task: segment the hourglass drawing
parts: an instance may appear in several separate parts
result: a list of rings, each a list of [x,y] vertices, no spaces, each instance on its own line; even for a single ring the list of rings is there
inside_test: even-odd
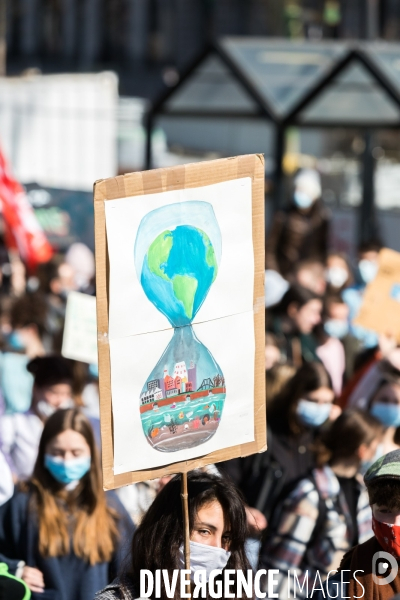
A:
[[[144,435],[151,446],[161,452],[173,452],[195,447],[209,440],[217,430],[221,419],[226,395],[225,380],[221,369],[212,354],[197,337],[192,328],[192,323],[217,276],[222,252],[221,233],[211,204],[200,201],[188,201],[168,205],[149,212],[140,223],[135,242],[134,254],[136,273],[147,298],[168,320],[174,329],[173,337],[143,385],[139,400],[140,415]]]

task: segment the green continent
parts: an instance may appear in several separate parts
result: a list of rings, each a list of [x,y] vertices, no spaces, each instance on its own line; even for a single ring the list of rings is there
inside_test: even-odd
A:
[[[214,269],[212,283],[215,279],[218,271],[218,267],[214,249],[212,244],[209,238],[205,232],[199,229],[198,230],[202,237],[204,244],[206,248],[206,262],[208,266]]]
[[[212,283],[215,279],[217,275],[218,267],[215,254],[213,247],[210,242],[210,244],[207,249],[206,256],[206,261],[208,265],[214,269]]]
[[[190,320],[193,314],[193,308],[195,295],[198,285],[197,280],[193,277],[186,275],[175,275],[173,278],[173,290],[175,295],[177,299],[181,301],[184,307],[185,313]]]
[[[172,232],[167,230],[160,234],[153,242],[149,248],[147,256],[148,264],[150,271],[154,274],[168,281],[170,281],[169,277],[164,273],[163,266],[167,261],[173,244],[173,239]]]

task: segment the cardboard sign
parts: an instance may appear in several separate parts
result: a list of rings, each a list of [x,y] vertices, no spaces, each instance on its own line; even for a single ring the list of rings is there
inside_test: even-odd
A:
[[[389,249],[382,249],[379,254],[379,270],[376,277],[367,287],[362,305],[359,314],[355,320],[355,324],[385,335],[394,335],[400,344],[400,253]]]
[[[248,155],[239,157],[132,174],[95,182],[95,225],[100,398],[104,487],[109,489],[170,473],[185,472],[200,466],[262,451],[266,449],[264,342],[264,167],[262,155]]]
[[[68,296],[67,302],[65,322],[63,337],[62,354],[64,357],[96,365],[98,360],[97,341],[96,304],[96,298],[79,292],[70,292]]]

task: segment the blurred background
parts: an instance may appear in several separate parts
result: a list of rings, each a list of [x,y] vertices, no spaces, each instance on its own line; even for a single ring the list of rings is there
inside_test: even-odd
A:
[[[293,176],[299,168],[316,168],[322,177],[323,201],[332,212],[329,247],[354,257],[358,243],[379,236],[385,245],[398,250],[400,159],[399,145],[400,99],[400,3],[392,0],[169,0],[0,0],[2,74],[8,75],[0,80],[0,143],[17,179],[23,184],[40,223],[56,250],[63,250],[74,241],[82,241],[93,249],[92,184],[97,179],[131,171],[252,152],[266,154],[267,230],[272,210],[285,206],[291,194]]]
[[[384,272],[382,247],[400,251],[400,0],[0,0],[0,462],[0,505],[12,495],[14,484],[31,476],[45,422],[61,408],[80,408],[90,420],[98,445],[100,440],[94,241],[93,182],[120,174],[250,153],[265,154],[266,309],[265,360],[269,449],[242,470],[224,465],[246,496],[251,537],[257,537],[286,497],[317,462],[314,441],[324,428],[339,422],[331,438],[341,442],[326,454],[352,468],[334,484],[351,508],[352,523],[342,526],[350,512],[344,510],[325,530],[336,538],[316,547],[315,564],[321,564],[321,548],[330,547],[327,573],[344,551],[361,540],[357,532],[371,531],[356,516],[367,514],[357,501],[366,497],[355,477],[379,457],[400,446],[400,324],[393,319],[391,331],[381,331],[381,308],[374,310],[375,324],[370,330],[356,319],[379,269]],[[135,523],[139,523],[164,480],[123,487],[118,494]],[[358,417],[346,416],[347,407],[366,408],[376,419],[357,426]],[[81,592],[80,569],[57,567]],[[393,267],[397,278],[386,301],[400,301],[399,267]],[[267,547],[268,569],[283,554]],[[287,570],[306,564],[300,554],[289,552],[296,562],[287,566]],[[0,558],[15,549],[2,549],[2,519],[0,510]],[[107,581],[93,578],[93,596]],[[253,564],[257,564],[259,541],[253,538]],[[400,256],[390,252],[394,264],[400,264]],[[78,509],[80,497],[70,488]],[[303,541],[308,561],[309,539]],[[352,441],[342,453],[344,439]]]

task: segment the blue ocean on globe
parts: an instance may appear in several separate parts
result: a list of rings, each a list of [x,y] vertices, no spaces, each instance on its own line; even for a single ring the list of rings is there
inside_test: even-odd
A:
[[[141,284],[148,298],[168,319],[175,328],[190,324],[203,303],[213,282],[217,276],[218,266],[214,248],[207,234],[199,228],[189,225],[180,225],[172,229],[166,229],[153,240],[144,258],[141,275]]]

